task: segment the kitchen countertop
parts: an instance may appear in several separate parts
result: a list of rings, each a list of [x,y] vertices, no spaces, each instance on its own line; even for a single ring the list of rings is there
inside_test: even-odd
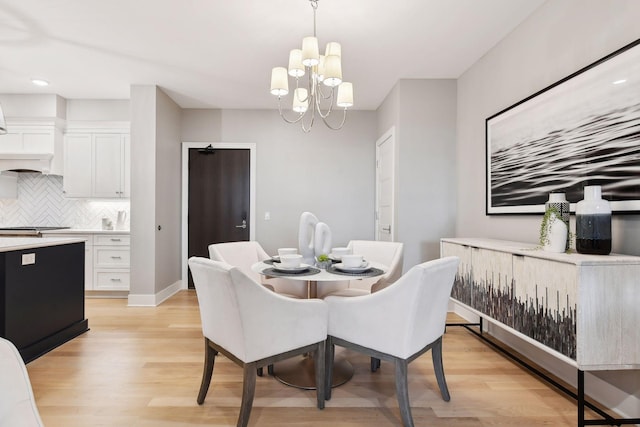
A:
[[[63,237],[40,238],[38,237],[9,237],[5,238],[0,238],[0,252],[7,252],[21,250],[38,248],[42,247],[63,245],[67,244],[84,242],[83,238]]]
[[[71,228],[69,229],[62,229],[46,231],[43,231],[42,234],[62,234],[66,235],[71,234],[130,234],[130,230],[111,230],[93,229],[89,229]]]

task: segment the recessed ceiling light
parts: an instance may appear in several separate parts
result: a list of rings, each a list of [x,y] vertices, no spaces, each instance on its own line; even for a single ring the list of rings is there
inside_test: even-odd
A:
[[[49,82],[45,80],[41,79],[35,79],[35,78],[31,80],[34,85],[41,86],[48,86],[49,84]]]
[[[616,85],[624,83],[628,80],[625,79],[619,79],[621,80],[617,80],[612,83],[615,85]]]

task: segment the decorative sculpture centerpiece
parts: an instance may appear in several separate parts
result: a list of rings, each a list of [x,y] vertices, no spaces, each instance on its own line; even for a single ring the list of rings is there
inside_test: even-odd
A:
[[[316,260],[316,256],[330,253],[332,240],[331,231],[327,224],[320,222],[316,216],[309,212],[303,212],[300,218],[298,239],[299,241],[299,252],[303,257],[303,262],[310,265],[314,265]]]

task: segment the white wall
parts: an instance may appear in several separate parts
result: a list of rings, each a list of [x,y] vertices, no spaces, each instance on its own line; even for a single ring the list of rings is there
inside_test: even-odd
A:
[[[541,216],[485,216],[485,119],[520,100],[544,88],[640,37],[640,2],[636,0],[549,0],[530,17],[461,76],[458,81],[457,124],[458,139],[456,159],[458,184],[457,195],[456,235],[463,237],[488,237],[536,243]],[[640,374],[633,372],[604,372],[587,379],[588,391],[604,403],[634,417],[640,415]],[[640,255],[640,223],[638,215],[613,215],[613,248],[616,252]],[[560,373],[564,368],[550,362],[547,368]],[[535,348],[525,350],[534,360]],[[575,377],[565,377],[568,381],[575,382]]]
[[[416,80],[400,80],[392,90],[378,110],[378,137],[382,136],[390,127],[395,126],[396,160],[396,217],[396,240],[404,243],[404,271],[419,263],[439,257],[439,238],[454,235],[456,200],[455,148],[456,134],[456,80]]]
[[[374,112],[350,111],[343,129],[337,132],[327,129],[322,122],[316,122],[311,132],[306,134],[296,125],[286,124],[280,119],[276,110],[184,110],[182,117],[182,140],[186,142],[247,142],[256,144],[257,163],[256,238],[268,252],[274,253],[278,247],[297,246],[298,227],[300,214],[305,211],[313,212],[322,221],[327,223],[332,230],[334,245],[344,245],[351,239],[372,239],[374,235],[374,203],[376,116]],[[264,212],[270,212],[271,220],[264,221]]]

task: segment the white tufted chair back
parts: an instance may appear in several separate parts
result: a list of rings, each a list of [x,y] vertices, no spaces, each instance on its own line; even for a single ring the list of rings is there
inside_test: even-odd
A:
[[[282,296],[268,290],[243,273],[240,269],[224,263],[204,258],[193,257],[188,260],[197,292],[204,336],[224,348],[245,363],[251,362],[322,341],[326,338],[328,308],[319,300],[299,300]]]
[[[414,267],[393,284],[377,292],[357,298],[346,298],[330,296],[325,299],[330,308],[329,329],[328,334],[350,342],[404,359],[409,357],[444,334],[448,303],[459,261],[458,257],[448,257],[423,263]]]
[[[255,281],[262,284],[279,293],[289,296],[302,298],[306,296],[306,288],[302,282],[273,278],[268,280],[258,273],[252,271],[251,266],[258,262],[266,260],[271,258],[257,241],[240,241],[234,242],[212,244],[208,246],[210,258],[213,260],[224,262],[237,268]]]
[[[398,280],[402,276],[403,264],[403,243],[397,242],[374,241],[360,240],[351,240],[348,245],[354,254],[362,254],[366,260],[380,263],[389,267],[387,272],[383,275],[372,279],[352,280],[348,286],[351,288],[371,289],[372,292],[379,290]]]

